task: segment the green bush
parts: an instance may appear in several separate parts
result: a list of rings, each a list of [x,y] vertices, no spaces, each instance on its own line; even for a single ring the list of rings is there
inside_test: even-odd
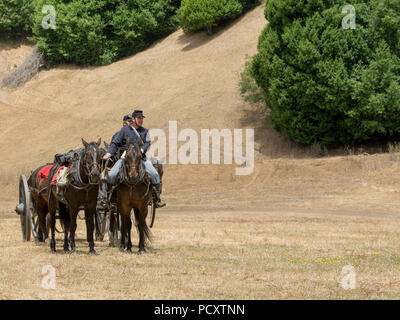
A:
[[[115,0],[38,0],[35,17],[35,23],[33,28],[34,38],[38,45],[39,49],[45,53],[48,64],[52,65],[65,62],[73,62],[84,65],[101,65],[108,64],[120,58],[137,52],[147,47],[156,40],[177,29],[178,23],[176,12],[179,1],[175,0],[127,0],[123,1]],[[44,16],[40,11],[43,5],[53,5],[56,10],[56,29],[43,29],[41,23]]]
[[[251,63],[251,58],[248,56],[246,56],[246,61],[244,66],[244,70],[238,75],[240,76],[239,83],[239,87],[240,93],[243,99],[247,102],[253,106],[265,105],[264,100],[263,94],[261,90],[250,73]]]
[[[29,34],[31,30],[33,22],[32,20],[34,9],[34,0],[0,0],[0,38],[7,38],[19,36]]]
[[[261,0],[240,0],[238,1],[242,4],[243,10],[243,12],[245,12],[251,9],[252,9],[257,6],[261,3]]]
[[[182,0],[181,6],[178,12],[178,17],[180,25],[184,31],[194,32],[207,28],[208,32],[211,33],[211,28],[217,26],[219,22],[237,17],[242,13],[243,7],[240,1],[236,0]]]
[[[271,109],[271,122],[274,127],[294,141],[307,144],[317,142],[327,145],[338,142],[346,144],[351,144],[379,137],[392,138],[400,135],[400,0],[365,0],[361,3],[351,0],[266,0],[265,16],[269,23],[263,31],[259,39],[258,54],[254,56],[250,72],[263,91],[266,104]],[[342,21],[345,16],[341,9],[348,4],[352,4],[356,10],[356,29],[342,29]]]

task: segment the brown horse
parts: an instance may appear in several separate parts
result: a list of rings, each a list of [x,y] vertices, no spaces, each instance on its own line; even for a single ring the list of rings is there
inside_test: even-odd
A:
[[[32,172],[27,182],[31,193],[33,203],[33,207],[38,218],[38,224],[37,239],[34,241],[43,242],[48,238],[48,236],[46,225],[46,217],[49,211],[48,202],[48,188],[50,185],[54,175],[57,171],[59,166],[54,163],[49,163],[39,167]],[[60,217],[63,222],[67,222],[66,208],[62,208],[60,211]]]
[[[145,248],[146,240],[151,241],[152,237],[150,230],[147,225],[146,221],[146,217],[148,213],[148,206],[152,198],[152,194],[150,188],[150,182],[142,160],[142,154],[137,140],[130,141],[128,137],[127,142],[128,146],[122,168],[122,180],[117,189],[117,209],[121,217],[121,238],[120,251],[123,253],[126,247],[127,252],[132,252],[131,231],[132,224],[131,217],[131,210],[134,208],[136,225],[139,233],[139,254],[145,253]]]
[[[65,189],[64,194],[69,213],[70,221],[69,228],[64,227],[64,251],[69,252],[69,245],[72,253],[76,252],[75,238],[75,234],[77,226],[76,222],[78,213],[81,208],[84,208],[87,233],[87,240],[90,248],[89,253],[95,255],[93,233],[94,235],[94,219],[96,212],[96,206],[98,191],[98,185],[100,178],[100,168],[101,154],[100,147],[101,139],[96,142],[87,143],[83,138],[82,142],[85,148],[80,152],[76,153],[70,166],[70,172],[68,175],[68,183]],[[57,206],[57,202],[60,203],[62,199],[60,199],[56,192],[56,186],[51,186],[50,191],[49,208],[50,214],[51,236],[50,247],[53,254],[56,250],[55,233],[55,213]]]

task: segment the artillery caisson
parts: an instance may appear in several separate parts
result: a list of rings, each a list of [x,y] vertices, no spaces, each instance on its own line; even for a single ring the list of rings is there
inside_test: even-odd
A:
[[[15,210],[20,217],[22,235],[24,241],[30,241],[32,235],[34,242],[44,242],[48,237],[49,224],[48,215],[48,187],[58,167],[53,164],[46,164],[34,170],[28,180],[24,174],[20,174],[19,185],[19,204],[17,205]],[[63,224],[61,220],[61,226],[63,230]],[[44,171],[47,173],[43,175]]]

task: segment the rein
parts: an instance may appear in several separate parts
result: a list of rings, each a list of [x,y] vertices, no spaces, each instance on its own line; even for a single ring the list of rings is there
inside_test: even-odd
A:
[[[127,166],[125,165],[126,161],[127,160],[123,159],[124,165],[123,163],[124,171],[123,169],[124,175],[122,181],[130,190],[130,194],[135,189],[137,185],[141,183],[145,183],[147,188],[145,194],[140,198],[143,199],[148,195],[149,191],[150,184],[149,183],[145,178],[146,172],[143,163],[140,161],[138,176],[138,177],[135,178],[135,182],[131,183],[128,179]],[[134,166],[129,166],[132,167],[136,167]]]

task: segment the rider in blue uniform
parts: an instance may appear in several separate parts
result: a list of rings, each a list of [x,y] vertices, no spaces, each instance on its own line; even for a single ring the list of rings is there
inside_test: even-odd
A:
[[[143,156],[142,160],[146,168],[146,172],[150,174],[151,180],[153,187],[153,193],[155,200],[155,204],[157,208],[163,207],[167,204],[160,198],[160,177],[150,160],[147,160],[146,153],[150,146],[151,142],[149,131],[142,126],[144,117],[142,110],[135,110],[132,114],[132,124],[125,126],[113,136],[111,143],[103,160],[106,160],[116,154],[118,150],[127,150],[127,137],[131,140],[139,140],[138,133],[143,143],[141,149]],[[114,184],[117,175],[122,165],[122,159],[119,159],[112,168],[109,173],[108,180],[108,184]]]
[[[96,206],[96,210],[100,212],[103,212],[103,210],[109,208],[110,205],[108,204],[107,197],[107,181],[101,180],[99,184],[98,202]],[[123,117],[122,124],[122,128],[126,126],[128,126],[132,124],[132,118],[130,114],[128,114]],[[119,130],[118,132],[114,134],[111,141],[114,141],[116,137],[119,133]],[[118,145],[119,148],[122,145]]]

